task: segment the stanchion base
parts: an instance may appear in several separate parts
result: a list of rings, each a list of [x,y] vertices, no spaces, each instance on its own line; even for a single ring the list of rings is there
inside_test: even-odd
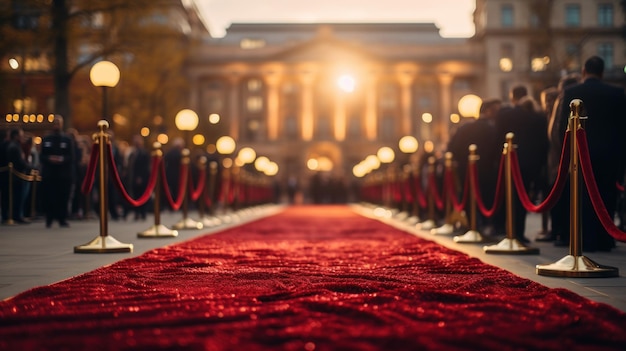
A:
[[[585,256],[579,256],[567,255],[555,263],[542,265],[536,265],[536,273],[539,275],[558,277],[615,277],[619,276],[619,272],[618,268],[600,265]]]
[[[137,237],[142,238],[161,238],[178,237],[178,231],[170,229],[165,226],[161,224],[155,225],[146,230],[137,233]]]
[[[201,221],[205,227],[211,227],[220,225],[222,222],[219,218],[215,217],[206,216],[202,218]]]
[[[528,247],[516,239],[505,238],[497,244],[483,247],[484,253],[499,254],[539,254],[539,248]]]
[[[403,211],[404,212],[399,212],[394,215],[394,219],[401,221],[402,221],[408,218],[408,213]]]
[[[436,224],[434,220],[427,220],[423,222],[421,222],[416,225],[417,229],[424,230],[430,230],[434,228]]]
[[[474,230],[469,230],[464,234],[459,236],[455,236],[453,237],[453,241],[457,243],[480,243],[485,241],[485,238],[478,231]]]
[[[90,242],[86,244],[74,247],[74,253],[124,253],[133,251],[133,244],[122,243],[108,235],[106,236],[98,236]]]
[[[204,227],[203,223],[201,222],[196,221],[190,218],[184,218],[172,226],[175,229],[180,230],[201,229]]]
[[[409,225],[415,225],[419,222],[419,218],[416,216],[410,216],[404,221]]]
[[[454,226],[451,224],[447,223],[440,226],[441,227],[431,229],[430,233],[434,235],[449,235],[454,233]]]

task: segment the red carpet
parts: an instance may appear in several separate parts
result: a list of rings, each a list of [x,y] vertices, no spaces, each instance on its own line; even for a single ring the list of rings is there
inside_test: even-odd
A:
[[[550,289],[436,244],[413,236],[374,220],[359,216],[344,206],[290,207],[283,213],[180,244],[155,250],[53,285],[32,289],[0,304],[0,350],[410,350],[626,350],[626,314],[606,305],[596,303],[562,289]]]

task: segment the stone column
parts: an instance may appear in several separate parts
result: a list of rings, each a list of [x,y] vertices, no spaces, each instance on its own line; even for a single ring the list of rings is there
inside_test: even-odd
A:
[[[400,99],[401,107],[401,135],[403,136],[411,134],[411,108],[412,96],[411,92],[412,84],[414,80],[414,75],[407,73],[400,73],[398,79],[401,89]]]
[[[304,141],[312,140],[314,129],[314,117],[313,94],[314,73],[306,72],[299,75],[300,81],[302,86],[301,93],[300,116],[301,136]]]
[[[266,118],[267,122],[267,137],[269,141],[278,140],[279,130],[279,120],[280,98],[280,78],[278,74],[274,73],[270,73],[263,76],[266,84],[267,84],[267,114]]]
[[[377,84],[378,78],[375,74],[371,74],[367,81],[365,101],[365,118],[364,122],[365,130],[365,135],[366,139],[371,141],[376,140],[378,132],[378,112],[377,114],[378,107]]]
[[[240,123],[241,125],[239,108],[240,106],[240,89],[239,84],[241,79],[237,74],[233,74],[228,77],[229,89],[228,100],[229,104],[228,111],[228,120],[230,121],[229,128],[229,134],[233,139],[237,140],[239,139]]]
[[[442,73],[437,76],[440,86],[440,110],[441,116],[439,116],[436,128],[436,134],[439,138],[439,143],[443,145],[447,145],[449,138],[449,120],[451,112],[452,101],[451,96],[451,86],[454,76],[449,73]]]

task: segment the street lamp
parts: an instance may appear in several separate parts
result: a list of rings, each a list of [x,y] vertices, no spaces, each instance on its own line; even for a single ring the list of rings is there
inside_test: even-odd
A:
[[[464,96],[460,99],[458,103],[458,107],[459,111],[462,116],[467,117],[478,118],[479,116],[480,108],[482,103],[482,99],[478,96],[473,94],[469,94]]]
[[[183,109],[176,114],[175,121],[176,127],[185,133],[185,141],[189,146],[189,134],[198,126],[198,115],[193,110],[187,109]],[[183,201],[183,218],[173,226],[176,229],[201,229],[204,223],[188,218],[189,186],[186,186],[183,190],[185,193]],[[189,168],[189,150],[185,148],[183,155],[188,159],[182,161],[187,163]],[[192,179],[189,173],[188,173],[187,183]]]
[[[228,156],[233,153],[236,148],[236,143],[232,137],[228,136],[221,136],[216,142],[216,148],[217,152],[227,157],[223,161],[222,185],[223,203],[226,210],[229,210],[230,193],[232,190],[234,195],[234,178],[236,175],[236,171],[230,169],[234,163]],[[223,219],[227,222],[233,221],[231,215],[226,215]]]
[[[93,85],[97,87],[102,87],[102,101],[103,119],[110,122],[108,115],[108,111],[107,88],[113,88],[118,84],[120,77],[120,72],[117,66],[113,63],[109,61],[101,61],[92,66],[90,73],[90,79]]]

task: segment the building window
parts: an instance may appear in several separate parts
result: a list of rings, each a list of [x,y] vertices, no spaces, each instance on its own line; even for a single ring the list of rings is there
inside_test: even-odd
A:
[[[261,97],[257,96],[251,96],[247,98],[247,104],[246,102],[247,110],[250,112],[259,112],[262,110],[263,106],[263,101]]]
[[[352,138],[360,138],[362,137],[361,126],[362,124],[359,118],[359,116],[354,116],[349,119],[348,124],[348,136]]]
[[[567,4],[565,8],[565,25],[568,27],[579,27],[581,24],[581,9],[579,4]]]
[[[602,4],[598,4],[598,25],[602,27],[612,27],[613,25],[613,5],[611,4],[606,3]]]
[[[513,27],[514,25],[514,20],[513,5],[509,4],[503,4],[501,8],[501,26],[504,27]]]
[[[261,39],[247,38],[240,40],[240,48],[248,50],[253,49],[263,48],[266,45],[265,40]]]
[[[247,88],[249,92],[257,92],[261,90],[262,84],[260,80],[258,79],[251,79],[247,81]]]
[[[297,140],[298,138],[298,124],[297,119],[295,116],[291,115],[285,118],[285,135],[288,140]]]
[[[598,56],[599,56],[604,60],[605,64],[605,69],[609,69],[613,67],[614,63],[613,56],[614,58],[614,48],[612,43],[600,43],[598,46]]]
[[[393,115],[386,114],[381,118],[380,129],[380,140],[385,141],[393,140],[396,137],[395,132],[395,119]]]
[[[500,51],[501,51],[499,63],[499,67],[501,71],[506,72],[511,72],[513,69],[513,45],[508,43],[506,43],[501,45]]]
[[[248,141],[255,141],[258,139],[261,126],[261,122],[257,119],[253,118],[249,118],[246,123],[246,127],[245,134]]]
[[[529,26],[532,28],[538,28],[541,26],[540,19],[538,15],[533,13],[533,14],[530,15],[529,20]]]
[[[579,59],[580,57],[580,51],[579,46],[575,43],[569,43],[565,45],[566,58],[565,65],[569,71],[577,71],[580,67]]]

